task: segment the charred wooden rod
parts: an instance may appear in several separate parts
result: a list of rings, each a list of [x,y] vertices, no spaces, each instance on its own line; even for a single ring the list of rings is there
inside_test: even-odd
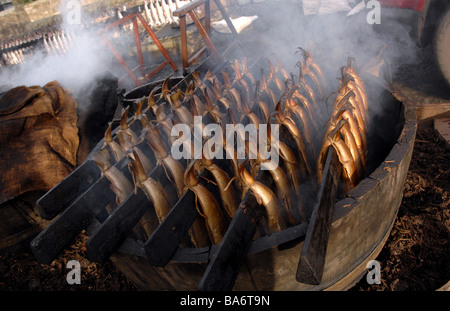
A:
[[[88,189],[83,193],[61,214],[46,228],[31,242],[31,248],[38,262],[46,264],[51,263],[66,246],[70,244],[77,235],[91,223],[93,219],[103,211],[108,203],[114,202],[115,198],[115,194],[109,189],[110,181],[103,175]],[[125,157],[115,165],[126,175],[126,178],[131,179],[131,177],[127,167],[128,159]]]
[[[161,223],[155,230],[145,244],[144,247],[148,261],[155,266],[164,266],[170,261],[178,248],[180,243],[184,237],[188,236],[188,232],[196,219],[201,215],[197,212],[195,193],[188,189],[177,202]],[[219,196],[218,190],[214,184],[204,181],[212,178],[207,170],[203,170],[199,177],[204,177],[207,179],[199,178],[199,183],[205,186],[207,190],[211,192],[215,197]]]
[[[241,266],[249,249],[261,218],[265,213],[264,209],[260,207],[252,191],[248,191],[241,203],[228,228],[219,246],[205,272],[199,284],[198,289],[203,291],[218,290],[231,290],[233,287]],[[259,171],[256,180],[265,184],[270,187],[274,187],[274,182],[267,171]]]
[[[88,160],[78,167],[58,184],[43,196],[36,202],[38,211],[40,215],[43,219],[50,220],[54,218],[54,217],[71,203],[81,194],[89,188],[94,182],[100,178],[101,174],[95,162],[91,160]]]
[[[147,258],[150,263],[155,266],[164,266],[173,256],[183,238],[187,234],[189,229],[199,215],[193,203],[195,200],[195,195],[191,190],[187,190],[184,194],[178,201],[166,217],[153,233],[144,246]]]
[[[108,190],[109,181],[105,178],[100,178],[85,194],[81,196],[47,227],[33,239],[30,246],[33,253],[38,262],[42,264],[50,264],[66,246],[70,244],[80,233],[83,229],[87,228],[94,218],[104,210],[104,205],[98,204],[92,204],[93,201],[102,202],[109,202],[115,199],[115,194]],[[95,191],[100,188],[102,191]]]
[[[86,242],[86,252],[89,259],[96,262],[103,263],[113,253],[118,249],[123,241],[131,232],[146,210],[153,210],[152,202],[147,198],[144,192],[139,189],[136,194],[132,193],[128,197],[120,206],[118,206],[108,218]],[[170,182],[167,178],[164,168],[158,165],[149,175],[150,177],[160,181],[164,188],[170,187]]]
[[[233,287],[243,261],[252,241],[252,239],[255,234],[259,218],[256,213],[255,208],[258,204],[252,194],[248,192],[231,222],[228,229],[223,238],[216,253],[207,268],[199,284],[198,289],[202,291],[223,290],[231,290]]]
[[[112,253],[118,248],[125,238],[129,235],[133,228],[145,212],[152,204],[141,190],[138,190],[137,194],[132,193],[120,206],[113,211],[113,212],[105,221],[88,240],[86,243],[86,254],[88,259],[95,262],[102,263],[107,260]]]
[[[341,168],[335,148],[331,146],[328,151],[324,171],[316,201],[309,224],[297,269],[296,280],[303,283],[317,285],[321,283],[324,267],[325,259],[335,202],[340,179]]]

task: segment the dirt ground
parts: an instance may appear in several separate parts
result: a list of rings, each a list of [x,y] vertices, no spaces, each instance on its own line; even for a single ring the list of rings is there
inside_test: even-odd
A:
[[[49,265],[42,265],[37,263],[31,251],[27,246],[5,254],[0,255],[0,291],[110,291],[115,291],[136,290],[135,286],[109,261],[102,265],[91,262],[85,258],[85,244],[87,237],[83,232],[71,246]],[[69,285],[66,278],[69,271],[66,267],[68,260],[79,260],[81,267],[81,284]]]
[[[425,291],[434,290],[442,286],[450,280],[450,163],[450,150],[432,129],[424,129],[418,131],[410,167],[404,187],[403,200],[398,213],[397,218],[388,240],[377,259],[381,266],[381,285],[369,285],[364,277],[352,290],[374,290],[391,291],[414,290]]]

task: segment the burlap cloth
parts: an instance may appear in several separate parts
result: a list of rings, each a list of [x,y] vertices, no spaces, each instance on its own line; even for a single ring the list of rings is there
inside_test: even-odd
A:
[[[12,89],[0,96],[0,204],[28,191],[48,191],[70,173],[76,166],[79,139],[77,123],[77,103],[70,93],[60,86],[57,81],[53,81],[42,87],[36,86],[27,87],[21,86]]]

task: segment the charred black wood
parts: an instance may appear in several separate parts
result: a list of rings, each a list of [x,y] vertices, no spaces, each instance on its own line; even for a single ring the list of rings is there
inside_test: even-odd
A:
[[[256,200],[250,193],[246,194],[247,199],[244,199],[234,217],[217,251],[204,274],[199,284],[198,289],[203,291],[216,290],[231,290],[234,284],[245,256],[247,253],[254,235],[255,235],[259,218],[255,212],[254,206],[257,205]]]
[[[31,243],[31,247],[35,256],[39,262],[50,264],[66,246],[70,244],[77,235],[91,223],[93,219],[103,211],[108,204],[114,203],[115,199],[115,195],[110,189],[110,181],[104,176],[102,176],[96,181],[69,206],[60,216],[53,221],[51,225],[42,231]],[[125,176],[128,180],[132,180],[131,174],[128,170],[128,159],[125,157],[115,165]],[[85,183],[83,186],[87,187]]]
[[[167,264],[174,254],[183,238],[187,235],[190,228],[199,214],[193,203],[195,200],[195,194],[188,189],[157,228],[146,242],[144,246],[146,255],[149,262],[155,266],[163,266]]]
[[[105,202],[109,202],[115,198],[115,194],[108,189],[109,181],[105,178],[101,178],[61,214],[47,227],[33,239],[30,246],[33,253],[38,262],[42,264],[50,264],[60,253],[67,246],[80,234],[83,229],[87,228],[94,218],[104,210]],[[91,204],[96,201],[99,204]]]
[[[251,191],[248,191],[240,205],[229,226],[219,246],[205,272],[199,284],[198,289],[203,291],[218,290],[232,290],[235,281],[245,257],[246,256],[258,227],[264,217],[264,211],[258,203]],[[273,186],[273,181],[267,171],[259,171],[257,180],[267,185]]]
[[[303,283],[315,285],[320,284],[322,278],[326,253],[334,208],[340,179],[341,168],[335,148],[331,146],[328,152],[324,170],[324,174],[322,178],[314,209],[312,213],[298,265],[296,276],[296,280]]]
[[[291,247],[301,242],[304,238],[306,234],[308,227],[308,223],[305,222],[300,224],[269,235],[266,235],[257,239],[253,241],[248,251],[248,255],[255,254],[264,251],[278,245],[278,249],[283,249]]]
[[[197,212],[195,195],[193,191],[187,190],[181,198],[177,202],[169,213],[148,239],[144,246],[147,258],[152,265],[157,266],[164,266],[170,261],[183,240],[187,237],[189,230],[196,219],[201,215]],[[202,184],[216,197],[221,197],[215,185],[209,182],[212,178],[211,174],[205,170],[203,170],[198,180]]]
[[[91,160],[87,160],[59,183],[36,202],[37,209],[43,219],[50,220],[72,203],[79,196],[97,181],[100,177],[101,173],[95,162]]]
[[[133,193],[117,208],[113,212],[89,239],[86,243],[86,254],[88,259],[95,262],[102,263],[106,261],[112,253],[118,249],[120,245],[131,232],[133,228],[138,222],[146,210],[152,208],[152,202],[148,200],[143,192],[140,190],[135,194]]]
[[[101,263],[108,259],[110,255],[119,248],[121,244],[132,231],[146,210],[151,211],[154,215],[154,210],[152,202],[148,199],[143,191],[139,190],[135,193],[131,193],[127,199],[119,206],[114,211],[89,239],[86,243],[86,250],[88,258],[94,261]],[[163,166],[157,166],[148,176],[159,181],[166,190],[172,195],[176,192],[173,185],[171,185]]]

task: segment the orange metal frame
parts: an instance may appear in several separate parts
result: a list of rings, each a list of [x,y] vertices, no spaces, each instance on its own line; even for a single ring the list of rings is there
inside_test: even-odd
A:
[[[177,72],[178,68],[155,34],[140,13],[133,13],[125,17],[110,24],[101,31],[100,34],[103,40],[114,56],[126,71],[127,75],[119,80],[119,85],[123,80],[127,76],[132,79],[136,86],[139,86],[143,84],[164,68],[169,63],[173,70]],[[105,32],[129,21],[132,20],[135,39],[139,63],[140,64],[131,70],[122,57],[105,35]],[[146,75],[144,62],[137,20],[140,21],[165,58],[165,61],[152,71]],[[141,72],[142,78],[138,78],[135,72],[140,70]]]
[[[211,21],[210,10],[210,0],[195,0],[190,3],[174,11],[173,15],[179,17],[180,25],[180,29],[181,51],[183,74],[186,74],[186,68],[188,67],[200,57],[206,50],[207,47],[217,61],[223,61],[222,57],[214,45],[210,38],[210,25]],[[187,33],[186,16],[188,13],[199,30],[199,31],[205,41],[206,45],[189,58],[187,47]],[[237,36],[237,32],[220,0],[214,0],[215,3],[233,34],[233,35]],[[205,16],[204,21],[205,25],[203,26],[194,10],[198,7],[204,4],[205,6]]]

